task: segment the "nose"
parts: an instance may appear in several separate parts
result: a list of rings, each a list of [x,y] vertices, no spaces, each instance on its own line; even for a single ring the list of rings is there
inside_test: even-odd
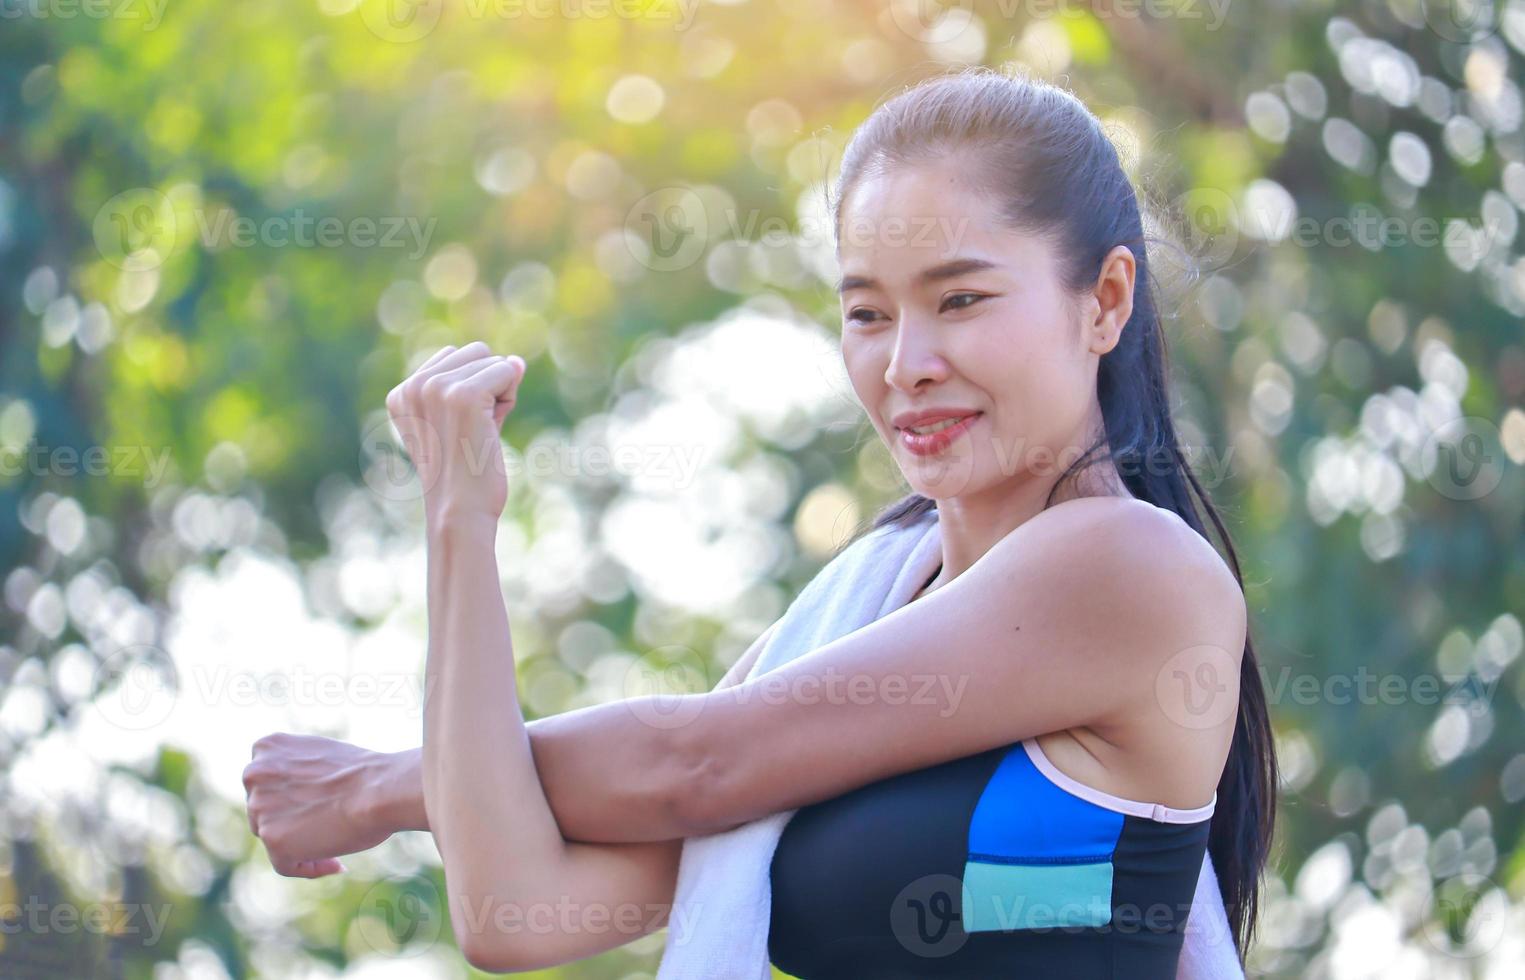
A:
[[[912,394],[925,383],[936,383],[945,380],[951,372],[950,366],[942,354],[935,325],[921,326],[906,317],[899,325],[892,355],[884,376],[886,385]]]

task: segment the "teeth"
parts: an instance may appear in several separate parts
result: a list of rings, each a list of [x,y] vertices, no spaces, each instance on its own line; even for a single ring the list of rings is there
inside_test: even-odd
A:
[[[961,422],[968,417],[961,417],[942,420],[936,423],[927,426],[919,427],[913,427],[909,430],[914,433],[924,435],[933,433],[948,428]]]

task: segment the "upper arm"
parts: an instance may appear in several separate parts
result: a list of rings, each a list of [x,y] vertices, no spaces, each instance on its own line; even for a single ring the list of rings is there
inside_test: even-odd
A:
[[[1242,594],[1212,546],[1173,515],[1144,505],[1082,507],[1042,514],[1012,531],[952,582],[831,643],[727,690],[712,691],[690,730],[700,784],[689,794],[696,826],[719,829],[842,794],[867,783],[1044,734],[1083,725],[1105,730],[1169,714],[1160,678],[1192,651],[1217,650],[1235,671],[1243,648]]]
[[[476,917],[482,932],[457,938],[472,964],[490,971],[504,972],[546,967],[592,956],[670,925],[683,838],[662,841],[617,843],[567,841],[565,857],[556,874],[558,896],[585,910],[597,910],[599,927],[563,929],[554,910],[556,896],[548,896],[540,917],[552,928],[535,928],[534,909],[513,909],[521,927],[517,937],[495,928],[495,918]],[[721,678],[714,690],[735,686],[751,669],[778,622],[763,632]],[[530,943],[522,938],[526,933],[534,938]]]
[[[674,900],[682,839],[656,842],[597,844],[570,842],[556,871],[554,890],[545,890],[537,900],[498,901],[487,895],[461,917],[466,931],[456,935],[458,945],[469,962],[482,971],[500,973],[543,969],[590,957],[635,940],[667,925]]]

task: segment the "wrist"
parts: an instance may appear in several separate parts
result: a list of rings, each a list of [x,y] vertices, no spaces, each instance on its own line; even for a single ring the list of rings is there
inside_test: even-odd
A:
[[[395,753],[375,753],[368,759],[361,777],[361,783],[352,799],[357,819],[366,826],[389,833],[407,830],[429,830],[429,825],[424,807],[418,748]]]
[[[447,534],[454,535],[460,533],[475,537],[484,535],[495,536],[499,518],[481,508],[452,501],[441,501],[426,510],[426,530],[432,536]]]

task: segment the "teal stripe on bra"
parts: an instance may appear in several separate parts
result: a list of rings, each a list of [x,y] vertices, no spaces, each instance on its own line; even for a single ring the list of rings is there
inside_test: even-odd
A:
[[[1053,929],[1063,927],[1096,927],[1110,923],[1113,880],[1113,867],[1110,860],[1081,864],[1012,865],[972,861],[966,861],[963,871],[964,899],[962,922],[965,932]]]

